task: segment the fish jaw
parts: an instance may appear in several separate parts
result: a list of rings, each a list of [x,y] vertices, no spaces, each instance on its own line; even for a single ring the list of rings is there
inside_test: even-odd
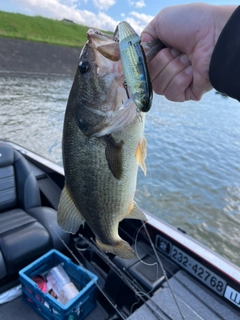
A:
[[[103,70],[107,73],[113,73],[116,78],[117,73],[122,75],[122,68],[120,58],[120,54],[119,45],[108,35],[99,31],[99,30],[91,28],[87,32],[87,37],[88,39],[87,44],[95,53],[95,63],[97,71],[97,76],[103,76],[104,74]]]
[[[131,101],[127,102],[128,98],[123,83],[124,79],[119,50],[119,44],[108,36],[94,29],[89,29],[87,33],[88,40],[81,53],[79,59],[79,66],[76,72],[73,86],[69,96],[68,106],[70,107],[81,130],[88,136],[102,136],[105,134],[109,134],[119,129],[119,124],[121,121],[121,125],[128,126],[130,122],[134,120],[136,115],[136,106]],[[86,71],[85,66],[89,66]],[[125,123],[122,119],[126,119]]]

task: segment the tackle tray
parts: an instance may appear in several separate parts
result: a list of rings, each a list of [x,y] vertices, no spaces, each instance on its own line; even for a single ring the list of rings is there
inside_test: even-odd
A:
[[[97,303],[96,296],[97,291],[96,282],[98,278],[96,275],[81,267],[75,264],[68,258],[57,250],[53,249],[23,269],[19,273],[19,278],[22,285],[22,292],[23,300],[34,309],[42,316],[47,319],[55,319],[82,320],[94,309]],[[31,279],[37,275],[41,275],[45,276],[49,270],[60,263],[72,281],[79,291],[80,292],[65,305],[62,304],[49,293],[45,293],[39,289],[38,285]]]

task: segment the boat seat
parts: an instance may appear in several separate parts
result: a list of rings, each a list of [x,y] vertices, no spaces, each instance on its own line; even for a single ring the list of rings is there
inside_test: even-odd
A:
[[[61,251],[64,246],[60,238],[67,244],[69,241],[69,235],[64,232],[57,224],[57,211],[51,208],[41,206],[41,202],[40,193],[36,179],[27,161],[18,151],[14,150],[10,144],[4,142],[0,142],[0,280],[16,272],[46,252],[53,248]]]

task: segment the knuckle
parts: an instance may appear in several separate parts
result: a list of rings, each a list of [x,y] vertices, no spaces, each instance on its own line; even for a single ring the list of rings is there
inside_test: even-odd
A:
[[[170,100],[174,101],[178,101],[181,102],[186,100],[185,94],[186,90],[189,86],[191,83],[191,79],[183,72],[182,72],[179,73],[174,76],[164,92],[165,97]]]

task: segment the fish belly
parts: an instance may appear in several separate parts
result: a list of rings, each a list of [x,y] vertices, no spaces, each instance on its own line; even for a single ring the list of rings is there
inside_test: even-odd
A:
[[[121,179],[116,179],[109,169],[105,154],[106,142],[104,138],[89,137],[82,133],[73,120],[66,124],[64,129],[63,146],[64,164],[66,180],[66,185],[77,208],[92,230],[100,241],[107,244],[114,244],[120,239],[118,235],[118,225],[120,221],[126,217],[131,206],[135,192],[138,166],[136,156],[136,152],[138,145],[143,137],[144,118],[136,115],[136,119],[125,129],[112,134],[112,138],[118,143],[123,141],[123,167]]]

